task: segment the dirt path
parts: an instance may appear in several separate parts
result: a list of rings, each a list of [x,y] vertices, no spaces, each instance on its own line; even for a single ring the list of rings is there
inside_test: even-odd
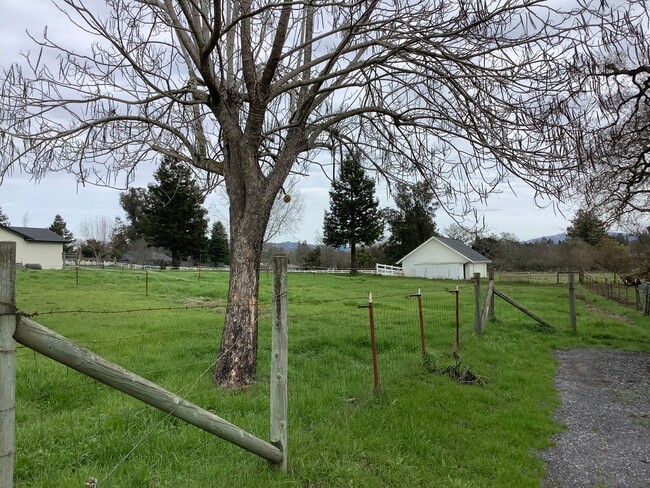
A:
[[[548,466],[548,474],[542,486],[556,488],[563,487],[650,487],[650,354],[633,352],[585,349],[554,352],[559,365],[554,384],[561,395],[562,403],[555,415],[556,420],[566,426],[566,430],[555,436],[556,446],[539,454]]]

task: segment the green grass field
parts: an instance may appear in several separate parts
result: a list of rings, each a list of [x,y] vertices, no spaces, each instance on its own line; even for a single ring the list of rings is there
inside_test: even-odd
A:
[[[473,333],[473,289],[470,283],[367,276],[289,274],[289,472],[286,476],[251,454],[87,378],[25,348],[18,349],[15,474],[17,487],[80,488],[90,476],[98,479],[101,487],[356,487],[427,487],[538,486],[545,471],[535,452],[551,445],[549,436],[562,428],[551,419],[558,400],[552,384],[555,365],[551,353],[552,348],[590,347],[650,350],[650,319],[577,289],[587,302],[578,302],[578,334],[569,332],[567,285],[497,283],[497,287],[558,327],[558,332],[546,332],[520,312],[496,298],[496,319],[481,338]],[[147,297],[142,271],[81,271],[77,286],[74,270],[53,271],[18,270],[17,299],[19,309],[50,328],[267,440],[269,427],[269,373],[271,273],[261,273],[258,383],[247,391],[235,393],[214,389],[211,380],[227,291],[227,274],[172,271],[149,273]],[[459,284],[462,364],[482,378],[482,384],[461,384],[422,366],[416,298],[408,296],[422,288],[428,354],[439,370],[454,364],[455,286]],[[371,290],[374,298],[381,393],[374,395],[367,309],[361,308]]]

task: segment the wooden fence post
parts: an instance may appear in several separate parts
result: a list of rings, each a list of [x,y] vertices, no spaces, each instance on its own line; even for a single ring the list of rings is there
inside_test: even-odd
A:
[[[576,314],[575,295],[575,277],[573,272],[569,272],[569,300],[570,322],[571,328],[573,332],[576,332],[577,328]]]
[[[489,301],[488,320],[490,321],[494,321],[495,319],[494,300],[493,298]],[[494,273],[493,269],[490,269],[489,274],[489,282],[491,285],[492,291],[494,288]]]
[[[274,256],[274,288],[272,334],[271,371],[270,398],[270,442],[282,451],[282,460],[276,465],[285,473],[287,472],[288,426],[288,318],[287,275],[288,261],[287,256]]]
[[[481,333],[485,332],[485,329],[488,319],[489,312],[492,307],[492,304],[494,300],[494,282],[490,280],[488,287],[486,298],[483,308],[481,312]]]
[[[481,316],[481,307],[480,302],[481,298],[480,281],[480,273],[474,273],[474,277],[475,305],[475,330],[478,335],[483,333],[482,327]]]
[[[15,285],[15,266],[16,246],[15,242],[0,242],[0,488],[12,488],[13,482],[14,439],[15,425],[15,394],[16,372],[16,343],[13,337],[16,328]]]

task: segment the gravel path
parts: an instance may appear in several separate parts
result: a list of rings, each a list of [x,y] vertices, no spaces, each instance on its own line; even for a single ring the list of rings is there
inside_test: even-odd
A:
[[[541,458],[547,463],[548,471],[542,486],[551,488],[586,487],[650,487],[650,354],[607,350],[577,349],[554,352],[559,365],[554,384],[561,395],[562,404],[555,413],[556,420],[566,426],[566,430],[555,436],[556,446],[540,453]]]

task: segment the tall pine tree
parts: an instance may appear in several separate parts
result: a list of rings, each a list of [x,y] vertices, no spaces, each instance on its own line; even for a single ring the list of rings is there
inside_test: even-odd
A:
[[[217,221],[212,225],[210,240],[208,247],[208,252],[210,260],[214,265],[225,264],[229,264],[229,239],[225,227],[221,221]]]
[[[72,242],[74,239],[73,233],[67,228],[67,224],[60,214],[57,214],[54,219],[54,220],[49,229],[70,242],[64,245],[64,252],[72,252],[74,248]]]
[[[128,225],[126,229],[128,239],[132,242],[142,238],[144,233],[144,210],[146,205],[147,195],[147,190],[144,188],[137,187],[135,188],[129,188],[127,191],[120,193],[119,201],[127,217]]]
[[[392,263],[396,262],[428,239],[436,234],[436,226],[434,221],[436,206],[433,202],[434,195],[425,181],[411,185],[397,184],[397,192],[394,198],[397,209],[385,209],[384,214],[390,229],[390,236],[385,246],[385,255]]]
[[[172,253],[172,267],[179,266],[181,258],[190,256],[199,257],[201,251],[205,248],[207,225],[206,215],[207,211],[202,207],[204,197],[189,168],[184,164],[166,156],[154,175],[156,183],[148,185],[147,197],[144,212],[144,220],[143,224],[144,235],[149,245],[164,247]]]
[[[349,246],[351,251],[350,266],[354,273],[357,268],[357,256],[356,245],[371,245],[382,236],[384,227],[379,208],[379,203],[375,196],[375,182],[367,176],[363,168],[355,157],[348,155],[341,164],[338,181],[333,182],[330,194],[330,210],[325,212],[324,221],[324,243],[337,248]]]

